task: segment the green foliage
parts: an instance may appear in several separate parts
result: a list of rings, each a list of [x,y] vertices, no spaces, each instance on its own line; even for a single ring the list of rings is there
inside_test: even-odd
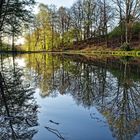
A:
[[[16,37],[17,37],[23,33],[23,28],[28,26],[32,21],[33,17],[32,10],[34,3],[35,5],[35,0],[2,0],[0,2],[0,39],[1,41],[5,40],[2,38],[5,37],[12,38],[12,50],[15,51],[15,47],[14,49],[15,44],[14,44]],[[1,48],[5,50],[5,47],[3,47]]]
[[[7,44],[3,43],[2,45],[1,43],[0,50],[5,51],[10,51],[11,49],[9,44]]]
[[[131,51],[132,49],[129,43],[123,43],[122,47],[121,45],[121,50],[126,51]]]
[[[120,37],[122,34],[124,37],[125,33],[125,27],[123,23],[122,28],[121,30],[121,25],[118,26],[113,29],[109,34],[109,38],[118,37]],[[132,24],[132,27],[131,31],[132,35],[136,35],[140,33],[140,22],[136,22]]]
[[[133,31],[133,34],[137,34],[140,33],[140,23],[139,22],[135,22],[137,23],[134,23],[132,31]]]
[[[11,45],[4,43],[2,45],[1,43],[0,50],[1,51],[12,51],[12,49]],[[15,46],[14,51],[23,51],[23,48],[20,46]]]
[[[71,46],[73,43],[73,41],[75,37],[74,33],[75,35],[75,30],[71,30],[65,33],[64,34],[63,39],[64,37],[64,42],[65,46]]]
[[[121,26],[118,26],[114,28],[113,31],[112,30],[109,34],[109,38],[117,37],[121,37],[120,36],[125,34],[125,33],[124,25],[121,30]]]
[[[0,31],[4,33],[10,35],[8,34],[13,34],[13,32],[18,35],[18,34],[22,32],[22,30],[21,29],[24,24],[28,24],[31,20],[32,16],[33,18],[31,11],[31,5],[32,7],[35,3],[35,0],[11,0],[9,1],[3,1],[1,5],[2,5],[1,7],[0,19]],[[5,16],[1,16],[1,15],[3,15]]]

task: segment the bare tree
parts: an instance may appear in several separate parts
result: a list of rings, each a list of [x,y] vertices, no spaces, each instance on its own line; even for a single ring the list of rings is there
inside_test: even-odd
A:
[[[125,42],[128,43],[130,42],[131,38],[131,30],[133,26],[134,23],[139,20],[140,16],[140,1],[138,0],[113,0],[113,1],[117,6],[116,14],[119,15],[119,19],[121,28],[123,28],[122,25],[123,23],[125,26]]]

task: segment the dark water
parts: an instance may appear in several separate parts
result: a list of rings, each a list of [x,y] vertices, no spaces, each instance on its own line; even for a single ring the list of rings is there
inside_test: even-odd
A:
[[[129,57],[123,57],[119,58],[109,57],[100,58],[102,57],[87,58],[83,56],[77,55],[35,54],[28,54],[28,55],[9,57],[1,55],[0,68],[0,140],[56,140],[60,139],[64,140],[140,140],[140,59]]]

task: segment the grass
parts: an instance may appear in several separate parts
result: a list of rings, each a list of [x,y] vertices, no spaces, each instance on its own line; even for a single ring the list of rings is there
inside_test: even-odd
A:
[[[70,54],[82,54],[91,55],[89,56],[94,55],[102,55],[117,56],[127,56],[140,57],[140,51],[133,51],[135,50],[131,51],[127,51],[113,50],[115,51],[107,50],[93,50],[89,51],[83,50],[80,50],[76,51],[67,51],[63,53]]]

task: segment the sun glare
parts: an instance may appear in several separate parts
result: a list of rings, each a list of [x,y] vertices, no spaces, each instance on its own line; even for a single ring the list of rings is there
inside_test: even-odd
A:
[[[23,37],[19,37],[16,41],[15,44],[18,45],[23,45],[25,40]]]

